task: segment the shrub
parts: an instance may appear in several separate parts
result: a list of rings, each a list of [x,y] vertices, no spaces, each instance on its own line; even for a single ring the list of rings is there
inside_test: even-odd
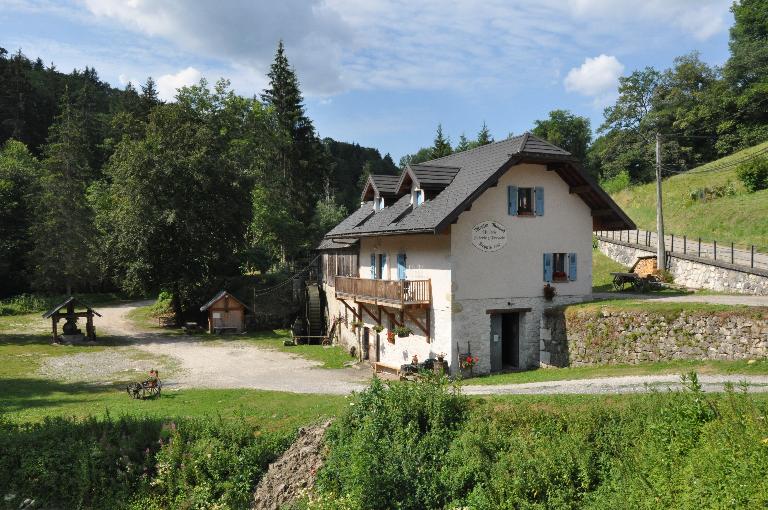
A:
[[[724,184],[711,187],[697,188],[690,191],[689,196],[692,201],[705,201],[728,196],[733,196],[737,194],[736,188],[732,182],[730,180]]]
[[[760,157],[741,164],[736,171],[738,177],[742,182],[748,191],[753,192],[761,190],[768,189],[768,158],[764,157]]]
[[[173,312],[172,305],[172,293],[165,291],[161,291],[158,296],[157,300],[152,305],[150,308],[150,315],[153,317],[157,317],[169,314]]]
[[[766,401],[729,388],[724,396],[704,394],[694,373],[683,378],[684,390],[607,399],[556,399],[530,404],[523,400],[496,399],[478,402],[468,410],[466,402],[433,382],[385,385],[377,381],[351,404],[349,412],[330,430],[327,445],[330,449],[327,465],[321,474],[316,508],[333,509],[425,508],[471,508],[477,510],[524,508],[759,508],[768,500],[768,430]]]
[[[0,508],[17,509],[22,499],[31,498],[44,508],[120,508],[164,509],[210,508],[248,508],[253,489],[270,462],[287,447],[290,438],[285,435],[261,434],[242,419],[230,421],[211,419],[184,420],[172,422],[143,418],[124,418],[113,420],[108,417],[104,420],[55,418],[34,424],[0,423],[0,485],[4,499],[0,501]]]
[[[0,316],[19,315],[45,311],[51,308],[61,302],[53,298],[46,298],[32,294],[20,294],[20,295],[0,301]]]
[[[609,194],[613,194],[618,192],[629,187],[630,185],[630,177],[628,172],[623,171],[608,179],[602,180],[600,183],[601,187]]]
[[[427,376],[426,380],[416,383],[384,383],[375,377],[369,388],[354,397],[347,412],[329,430],[325,440],[330,452],[318,479],[318,488],[335,500],[345,501],[346,507],[360,509],[386,509],[396,507],[402,509],[442,508],[447,499],[441,483],[439,466],[466,414],[467,400],[459,394],[457,387],[450,387],[445,377]]]

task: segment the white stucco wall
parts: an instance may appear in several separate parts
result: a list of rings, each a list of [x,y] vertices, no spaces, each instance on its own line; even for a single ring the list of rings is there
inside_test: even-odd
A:
[[[432,279],[432,306],[429,310],[431,325],[431,338],[427,338],[422,330],[406,317],[405,323],[414,333],[406,338],[396,338],[394,344],[387,343],[385,330],[381,335],[379,355],[380,362],[399,366],[410,361],[415,353],[421,362],[428,358],[434,358],[440,352],[451,354],[451,286],[450,235],[410,235],[406,236],[385,236],[360,239],[360,278],[370,278],[370,253],[385,253],[387,258],[385,278],[397,280],[397,253],[406,253],[406,276],[409,280]],[[424,309],[415,309],[411,312],[424,322]],[[364,313],[363,320],[369,328],[375,325],[371,317]],[[389,327],[389,320],[384,314],[382,321],[385,327]],[[390,309],[398,317],[399,310]],[[371,331],[372,338],[376,333]]]
[[[471,210],[463,212],[451,230],[451,251],[453,302],[452,327],[454,342],[459,341],[462,353],[468,348],[480,358],[476,373],[490,372],[490,317],[485,310],[501,308],[532,308],[531,312],[520,314],[520,361],[522,366],[536,366],[539,361],[539,320],[544,309],[555,304],[578,301],[591,294],[592,276],[592,221],[590,209],[576,194],[570,194],[568,185],[553,171],[547,171],[544,165],[523,164],[512,167],[499,181],[497,186],[489,189],[472,204]],[[577,253],[577,280],[553,284],[558,294],[553,304],[543,300],[543,253]],[[508,185],[544,188],[544,216],[512,216],[508,214],[507,189]],[[472,245],[472,227],[489,219],[506,227],[507,244],[495,252],[483,252]]]

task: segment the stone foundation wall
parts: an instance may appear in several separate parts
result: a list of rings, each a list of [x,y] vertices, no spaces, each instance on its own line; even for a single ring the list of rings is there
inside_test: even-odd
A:
[[[675,283],[686,287],[745,294],[768,295],[768,271],[734,265],[724,262],[698,258],[698,257],[675,253],[668,256],[668,270],[674,277]],[[639,256],[654,255],[655,251],[647,247],[621,241],[598,240],[598,249],[610,258],[631,268]]]
[[[768,310],[759,308],[729,312],[684,312],[672,315],[652,312],[602,309],[591,308],[551,310],[542,316],[542,331],[546,330],[550,339],[541,341],[550,352],[553,366],[576,366],[602,364],[633,364],[650,361],[691,360],[748,360],[768,357]]]

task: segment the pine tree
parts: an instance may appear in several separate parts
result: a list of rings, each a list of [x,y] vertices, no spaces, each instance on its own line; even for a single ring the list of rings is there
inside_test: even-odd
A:
[[[476,142],[478,146],[486,145],[492,143],[494,141],[484,120],[482,127],[477,136]]]
[[[462,152],[472,148],[472,143],[468,139],[464,133],[462,133],[459,138],[459,141],[454,150],[454,152]]]
[[[145,85],[141,85],[142,94],[141,92],[141,115],[145,120],[153,108],[160,104],[159,94],[158,93],[155,82],[151,76],[147,78]]]
[[[262,95],[262,99],[267,105],[272,107],[280,124],[290,135],[293,142],[306,142],[315,137],[314,128],[310,119],[306,117],[303,102],[303,98],[300,91],[298,79],[286,56],[283,41],[279,40],[274,61],[268,74],[270,80],[268,89],[265,89]]]
[[[60,112],[51,128],[48,144],[44,148],[43,175],[41,181],[41,195],[33,229],[35,242],[32,259],[35,273],[34,282],[37,288],[60,291],[65,290],[69,295],[76,286],[80,287],[92,277],[94,265],[90,254],[94,236],[91,211],[86,201],[86,189],[92,178],[92,170],[88,163],[87,138],[84,125],[83,113],[74,106],[69,92],[66,88],[60,104]]]
[[[441,124],[438,124],[437,129],[436,135],[432,149],[432,153],[431,155],[432,159],[436,159],[442,157],[450,155],[452,153],[452,149],[450,143],[450,138],[444,136],[443,133]]]

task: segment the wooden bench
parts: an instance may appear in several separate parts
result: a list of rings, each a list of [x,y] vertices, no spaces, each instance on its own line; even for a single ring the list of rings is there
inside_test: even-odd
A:
[[[400,373],[400,365],[393,365],[380,362],[373,362],[372,365],[375,373],[385,373],[398,376]]]

